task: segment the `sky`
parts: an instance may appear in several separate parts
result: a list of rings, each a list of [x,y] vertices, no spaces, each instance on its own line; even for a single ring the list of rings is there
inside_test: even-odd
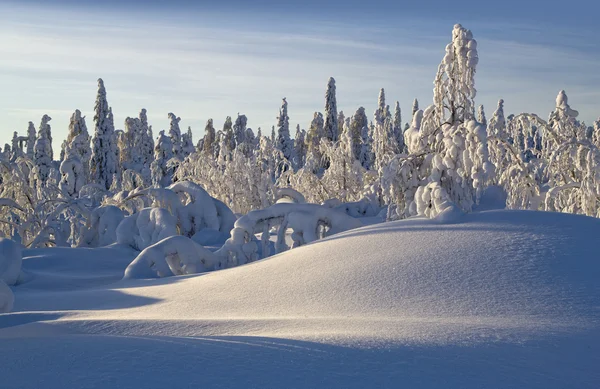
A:
[[[226,116],[247,115],[249,127],[269,133],[276,120],[283,96],[287,98],[291,126],[308,127],[315,111],[323,111],[327,78],[336,78],[338,109],[351,116],[360,105],[372,114],[376,107],[379,89],[384,87],[389,106],[399,100],[406,122],[415,97],[423,108],[432,103],[433,80],[456,22],[472,30],[478,45],[480,59],[476,76],[477,104],[483,104],[490,118],[500,97],[505,100],[505,113],[534,112],[545,118],[553,108],[556,95],[562,88],[568,93],[570,106],[580,112],[580,119],[591,125],[600,115],[600,43],[594,18],[600,7],[590,1],[507,1],[492,2],[432,0],[413,4],[397,1],[289,1],[257,0],[183,1],[81,0],[0,2],[0,144],[10,142],[14,130],[24,135],[30,120],[38,127],[43,114],[50,115],[55,151],[66,136],[70,115],[78,108],[87,116],[88,130],[93,133],[93,112],[98,78],[104,79],[109,104],[113,107],[116,128],[122,128],[126,116],[136,116],[144,107],[155,132],[169,127],[168,112],[181,116],[181,130],[191,127],[196,141],[203,135],[206,120],[213,117],[216,128],[221,128]]]

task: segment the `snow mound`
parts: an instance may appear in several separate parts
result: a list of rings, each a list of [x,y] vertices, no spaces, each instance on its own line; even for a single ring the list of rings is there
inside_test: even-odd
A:
[[[179,368],[176,381],[201,383],[216,387],[238,387],[252,385],[267,387],[329,387],[392,387],[403,381],[408,387],[449,388],[509,387],[545,388],[596,388],[600,378],[596,365],[600,364],[600,285],[597,280],[600,269],[595,238],[600,235],[600,219],[565,214],[505,210],[466,214],[448,224],[422,217],[352,229],[245,266],[196,275],[146,280],[123,279],[106,285],[77,283],[69,290],[38,290],[52,249],[30,250],[40,257],[26,257],[24,270],[35,273],[37,284],[31,282],[15,287],[15,313],[0,316],[0,355],[11,355],[7,362],[0,363],[0,374],[26,378],[29,383],[11,382],[16,386],[38,388],[41,381],[58,383],[54,387],[81,387],[82,381],[65,382],[68,367],[52,362],[52,368],[38,369],[46,361],[57,361],[91,351],[83,379],[93,376],[151,388],[162,387],[163,367],[169,371]],[[123,266],[131,252],[115,247],[96,249],[115,261],[112,266]],[[171,247],[180,255],[192,241],[183,237],[173,237]],[[93,274],[106,262],[99,259],[88,263],[86,271]],[[203,366],[201,377],[196,369],[180,369],[190,363]],[[153,356],[139,360],[135,356],[142,350]],[[153,355],[169,355],[165,362]],[[202,255],[191,253],[190,261]],[[146,261],[140,268],[152,269]]]
[[[14,300],[14,296],[11,290],[1,278],[0,280],[0,314],[10,312],[13,308]]]
[[[153,278],[168,277],[177,275],[194,274],[219,269],[219,261],[215,254],[196,243],[192,240],[183,236],[171,236],[143,250],[140,254],[125,270],[124,279],[141,278]]]
[[[21,270],[22,256],[21,246],[17,243],[9,239],[0,238],[0,280],[9,285],[14,285],[18,282]]]

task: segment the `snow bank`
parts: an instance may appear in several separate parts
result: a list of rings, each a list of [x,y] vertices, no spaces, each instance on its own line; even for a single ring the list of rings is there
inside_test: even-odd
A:
[[[18,282],[21,270],[22,262],[22,253],[21,246],[17,243],[9,239],[0,238],[0,280],[9,285],[14,285]]]
[[[176,218],[169,213],[166,209],[160,208],[145,208],[138,212],[123,219],[116,229],[117,242],[121,244],[126,244],[135,249],[140,251],[170,236],[178,235]]]
[[[206,387],[333,387],[354,388],[399,386],[433,388],[484,388],[505,387],[545,389],[570,387],[596,389],[600,376],[597,367],[600,363],[600,292],[597,277],[600,271],[596,240],[600,230],[599,219],[556,213],[501,211],[464,214],[459,223],[443,224],[420,217],[346,231],[250,265],[207,274],[155,280],[125,280],[115,283],[112,263],[108,278],[81,279],[86,275],[99,277],[109,262],[125,263],[127,251],[117,255],[117,248],[28,250],[23,265],[27,272],[39,270],[33,284],[16,287],[14,313],[0,316],[0,355],[7,356],[0,364],[0,377],[8,377],[7,386],[27,388],[81,388],[92,382],[118,382],[121,387],[163,388],[174,382],[164,371],[178,371],[177,382],[206,383]],[[172,237],[146,249],[147,258],[135,260],[140,267],[128,269],[135,278],[181,273],[189,266],[209,267],[210,261],[198,264],[198,258],[212,258],[184,237]],[[56,278],[48,288],[42,282],[50,269],[55,269]],[[146,358],[131,358],[142,351]],[[181,369],[193,365],[203,369]],[[77,272],[64,275],[76,266]],[[72,371],[86,372],[73,376]]]
[[[138,279],[167,277],[180,275],[200,273],[217,269],[220,267],[220,261],[213,253],[186,237],[182,236],[171,236],[143,250],[125,270],[124,279]]]
[[[0,281],[0,314],[5,313],[11,312],[13,308],[14,300],[14,296],[11,290],[1,278]]]

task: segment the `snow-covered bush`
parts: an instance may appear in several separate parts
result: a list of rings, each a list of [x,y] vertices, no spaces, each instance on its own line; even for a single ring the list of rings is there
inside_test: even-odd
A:
[[[361,222],[345,213],[323,206],[315,204],[301,204],[279,203],[262,210],[251,211],[236,221],[234,228],[231,232],[231,236],[221,248],[215,254],[221,257],[227,257],[229,265],[241,265],[270,255],[270,246],[269,241],[271,228],[278,227],[277,238],[275,246],[276,253],[289,249],[284,241],[287,229],[292,229],[293,247],[297,247],[333,234],[362,226]],[[255,234],[261,234],[261,243],[260,252],[256,241]]]
[[[0,282],[3,282],[8,285],[13,285],[17,284],[21,272],[22,256],[21,245],[9,239],[0,238]]]
[[[125,270],[124,279],[137,279],[158,278],[198,273],[220,269],[220,259],[213,253],[186,237],[182,236],[172,236],[144,249]]]
[[[135,249],[140,251],[170,236],[178,235],[177,224],[177,219],[165,209],[161,208],[145,208],[123,219],[118,226],[116,230],[116,241],[120,244],[126,244]]]
[[[78,243],[78,247],[103,247],[117,242],[117,229],[124,217],[123,211],[119,208],[115,206],[103,206],[94,209],[89,218],[81,233],[81,238]]]

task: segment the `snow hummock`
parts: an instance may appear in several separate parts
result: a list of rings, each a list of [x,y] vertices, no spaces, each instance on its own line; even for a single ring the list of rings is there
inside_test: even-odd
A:
[[[8,285],[14,285],[18,282],[21,270],[22,262],[22,254],[21,245],[9,239],[4,238],[0,238],[0,281],[2,281]]]
[[[490,211],[464,214],[450,225],[421,217],[352,229],[244,266],[204,274],[160,279],[114,281],[133,253],[117,246],[100,249],[104,256],[79,267],[80,271],[95,275],[101,268],[106,274],[106,284],[77,282],[78,272],[42,283],[54,249],[25,250],[23,267],[34,279],[15,287],[14,313],[0,316],[0,356],[0,377],[10,377],[7,386],[64,388],[87,387],[179,387],[187,385],[217,387],[394,387],[403,382],[407,387],[434,388],[526,387],[531,388],[595,388],[600,379],[597,367],[600,362],[600,289],[597,279],[600,269],[595,238],[600,234],[600,220],[576,215],[521,211]],[[56,249],[70,266],[85,258],[80,249]]]

